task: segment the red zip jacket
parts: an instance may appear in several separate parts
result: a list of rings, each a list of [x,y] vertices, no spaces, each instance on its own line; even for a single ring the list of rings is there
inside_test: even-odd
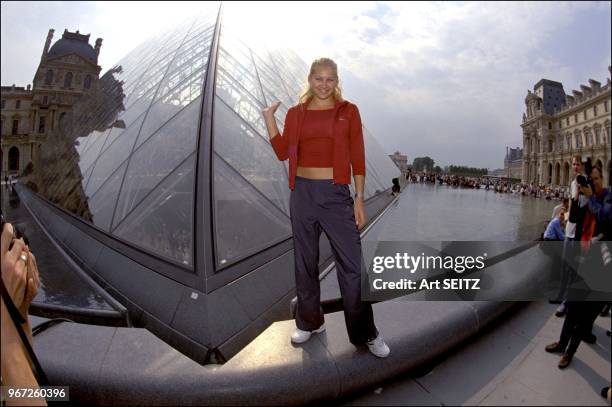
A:
[[[340,184],[351,184],[351,165],[353,175],[365,175],[365,154],[361,119],[357,106],[347,101],[336,102],[334,108],[333,135],[334,139],[333,166],[333,182]],[[285,121],[283,134],[277,134],[271,141],[272,146],[279,160],[283,161],[289,158],[289,188],[293,191],[295,184],[295,178],[297,171],[298,144],[306,110],[306,102],[292,107],[288,111]]]

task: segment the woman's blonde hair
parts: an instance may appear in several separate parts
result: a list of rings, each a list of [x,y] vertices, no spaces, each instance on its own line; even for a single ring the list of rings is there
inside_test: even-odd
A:
[[[337,82],[334,91],[334,97],[336,101],[343,101],[338,75],[337,65],[332,59],[328,58],[320,58],[313,61],[310,68],[309,79],[314,73],[316,68],[321,66],[328,67],[332,69]],[[307,83],[305,89],[302,93],[299,98],[299,103],[307,103],[314,95],[310,87],[309,83]]]

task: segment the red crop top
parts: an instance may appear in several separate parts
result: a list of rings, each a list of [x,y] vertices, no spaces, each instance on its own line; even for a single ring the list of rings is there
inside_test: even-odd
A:
[[[331,128],[333,135],[333,182],[340,184],[351,184],[351,166],[353,176],[361,175],[365,176],[366,172],[364,143],[361,118],[357,106],[347,101],[336,101]],[[275,135],[270,142],[278,159],[282,161],[289,159],[289,173],[288,181],[290,189],[294,189],[297,170],[298,152],[298,146],[306,115],[306,104],[300,104],[289,108],[285,120],[283,133]]]
[[[317,110],[306,110],[303,124],[302,131],[299,137],[298,160],[298,166],[304,167],[333,168],[333,121],[335,109],[331,109]]]

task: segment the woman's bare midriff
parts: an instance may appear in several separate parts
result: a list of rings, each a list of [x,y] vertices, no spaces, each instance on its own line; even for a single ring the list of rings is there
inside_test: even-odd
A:
[[[298,166],[297,171],[297,175],[304,178],[315,179],[333,179],[333,167],[326,168],[308,167],[302,167]]]

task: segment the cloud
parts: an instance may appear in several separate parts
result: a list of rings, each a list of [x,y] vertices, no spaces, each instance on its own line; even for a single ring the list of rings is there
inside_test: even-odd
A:
[[[542,77],[563,82],[567,93],[592,77],[604,83],[610,61],[610,2],[410,2],[406,3],[356,2],[350,4],[329,2],[224,2],[224,22],[239,28],[241,37],[258,46],[291,48],[308,63],[319,56],[330,56],[338,62],[346,96],[358,103],[367,125],[388,152],[401,150],[410,156],[429,155],[442,165],[452,163],[494,168],[502,166],[506,146],[522,145],[521,120],[526,92]],[[2,83],[29,84],[38,63],[47,29],[53,26],[59,36],[64,28],[75,29],[77,21],[82,31],[104,39],[100,60],[104,72],[142,41],[208,6],[197,3],[124,3],[12,3],[2,2]]]

